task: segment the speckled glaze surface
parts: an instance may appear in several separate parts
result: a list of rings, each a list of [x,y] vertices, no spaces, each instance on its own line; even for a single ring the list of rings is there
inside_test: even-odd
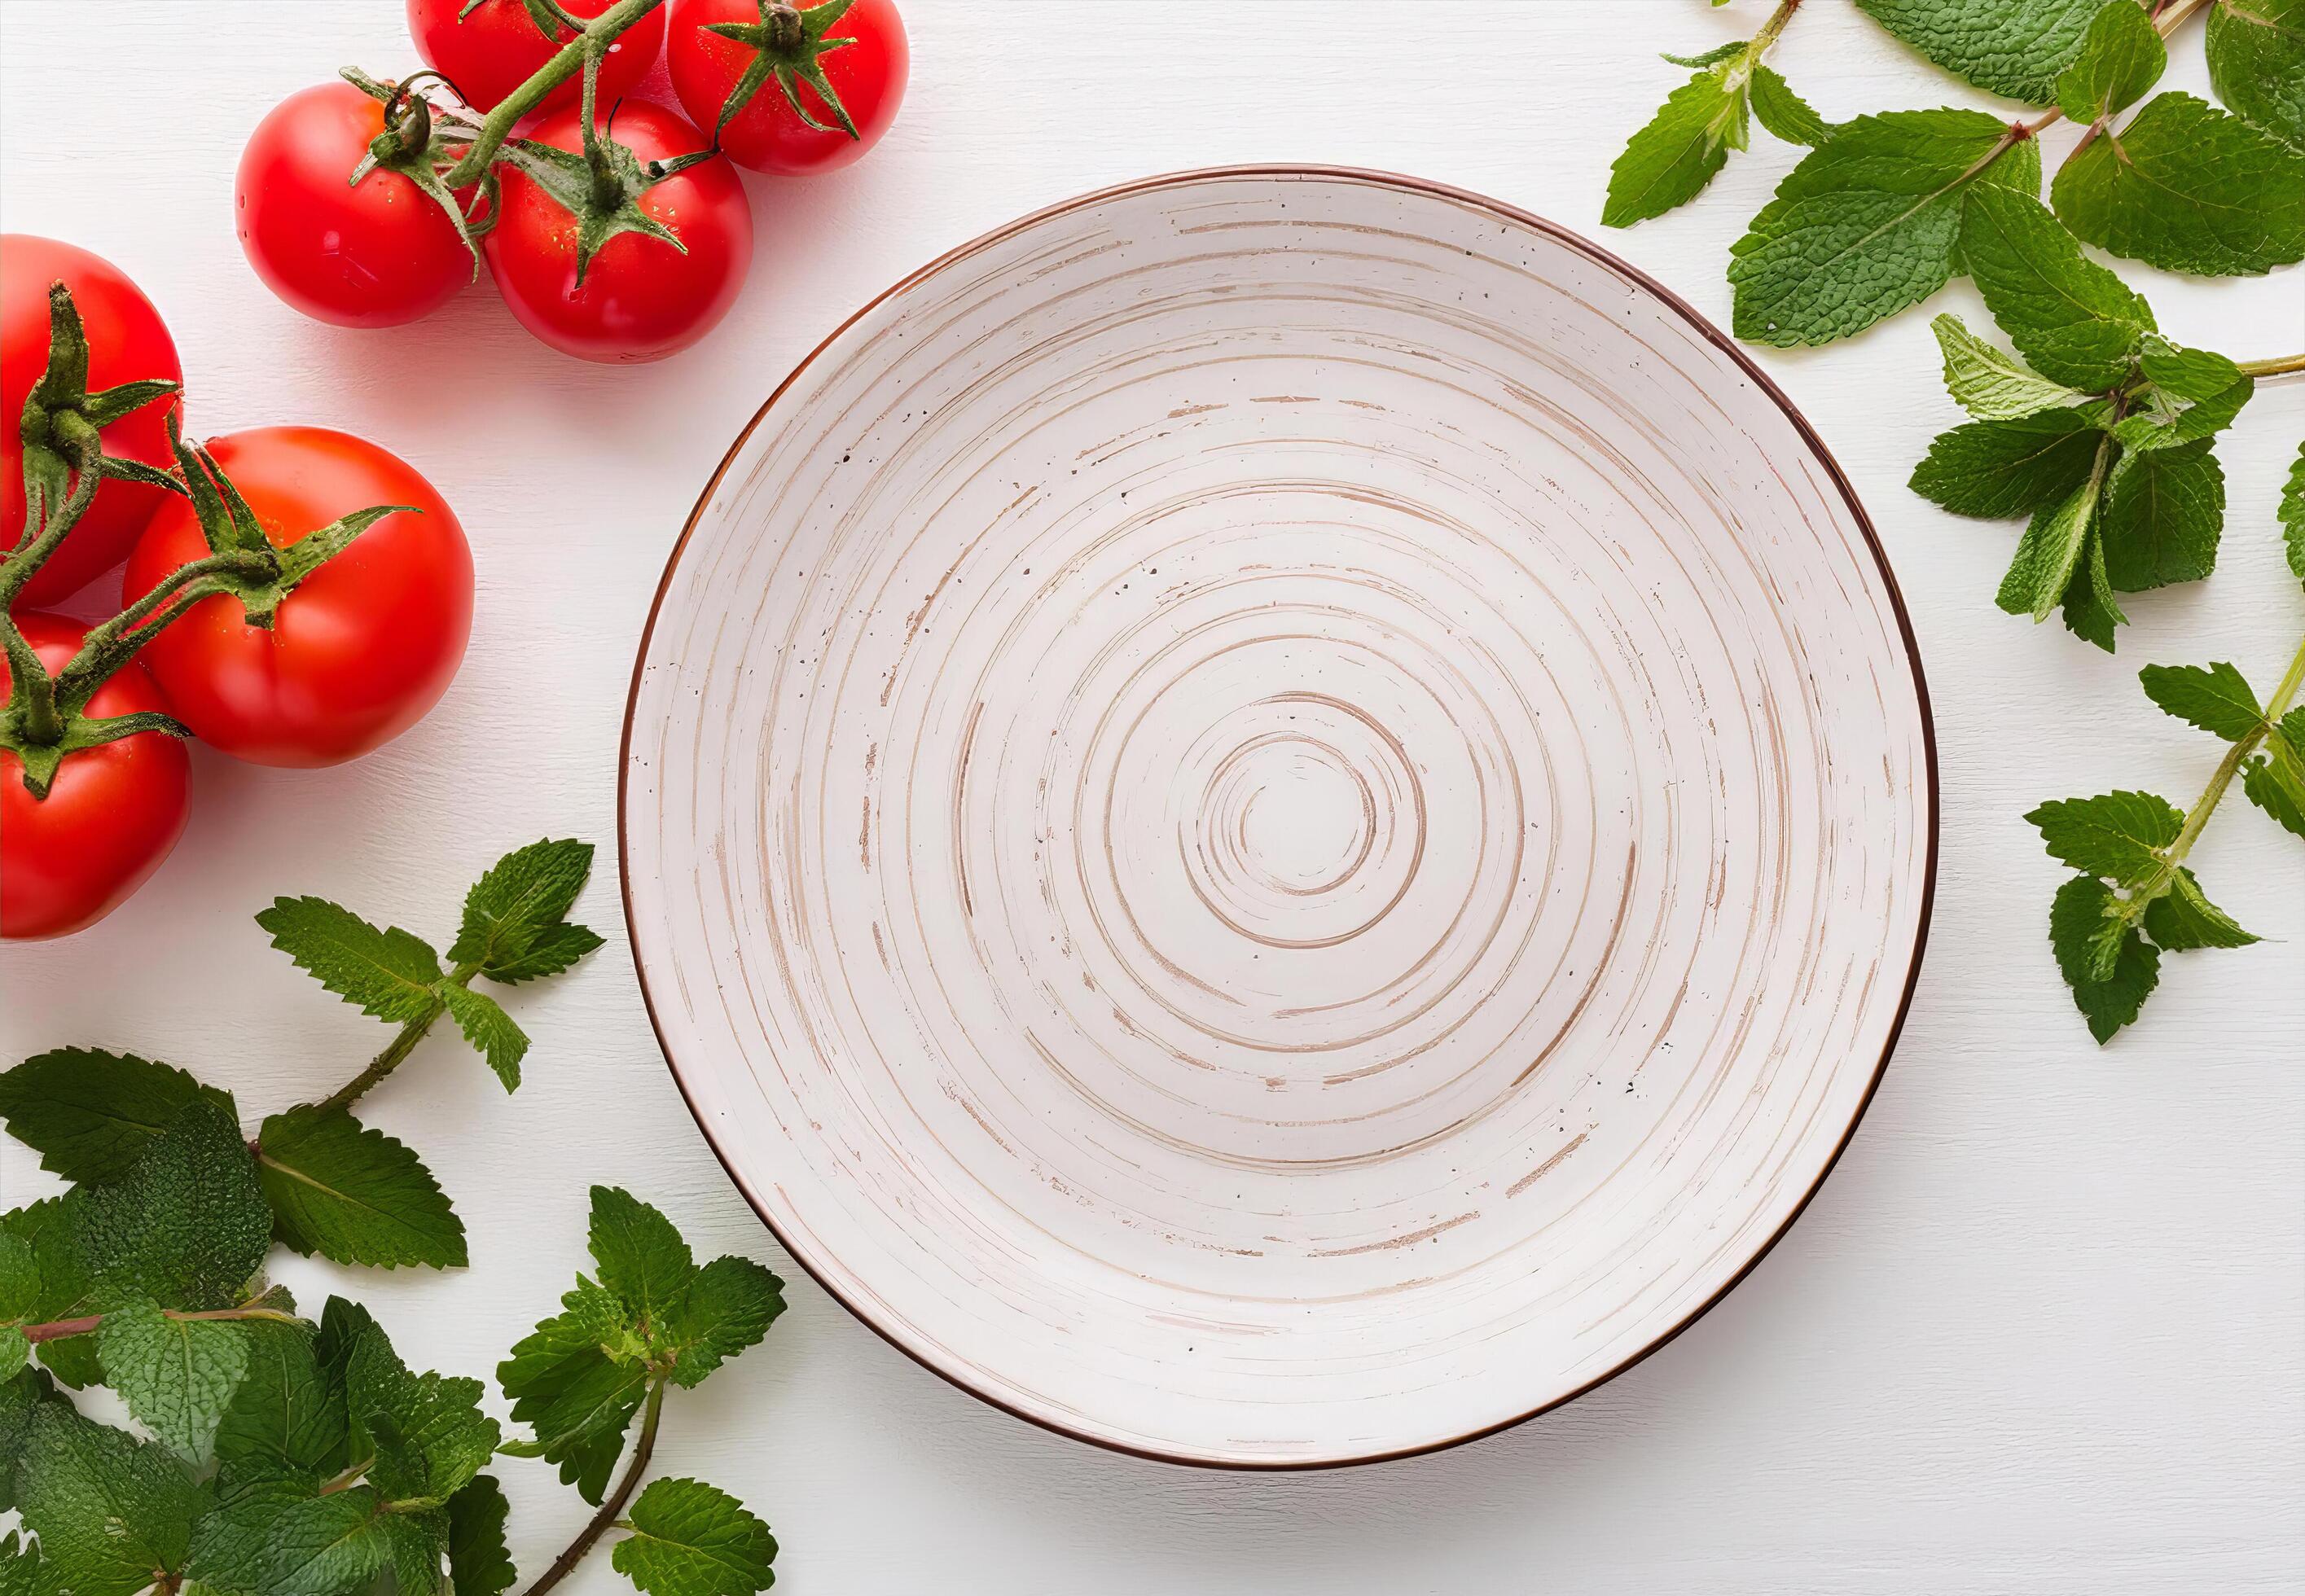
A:
[[[872,303],[795,373],[731,450],[672,559],[637,663],[623,771],[624,875],[634,947],[659,1034],[692,1108],[733,1176],[796,1259],[874,1329],[972,1392],[1078,1438],[1184,1462],[1285,1468],[1373,1459],[1463,1440],[1566,1400],[1668,1339],[1735,1283],[1799,1212],[1847,1140],[1888,1056],[1918,968],[1935,868],[1935,778],[1926,698],[1892,581],[1839,471],[1775,390],[1685,306],[1573,235],[1476,196],[1368,173],[1241,169],[1160,178],[1057,207],[957,250]]]

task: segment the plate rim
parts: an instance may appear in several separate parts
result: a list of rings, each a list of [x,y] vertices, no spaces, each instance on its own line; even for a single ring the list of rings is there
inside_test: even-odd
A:
[[[1573,1402],[1643,1363],[1705,1317],[1750,1275],[1799,1221],[1846,1152],[1878,1091],[1914,1001],[1931,931],[1939,862],[1941,796],[1938,752],[1931,697],[1908,607],[1877,531],[1836,456],[1790,396],[1746,351],[1683,297],[1642,269],[1574,230],[1518,206],[1457,185],[1377,168],[1288,162],[1230,164],[1170,171],[1091,190],[1032,210],[937,255],[859,305],[798,361],[737,433],[700,493],[667,557],[636,646],[619,738],[617,797],[617,875],[629,950],[652,1034],[676,1089],[725,1175],[786,1254],[851,1317],[913,1362],[978,1401],[1044,1430],[1105,1450],[1169,1464],[1248,1473],[1303,1473],[1353,1467],[1429,1455],[1499,1434]],[[1224,1459],[1134,1445],[1025,1411],[940,1366],[897,1338],[819,1273],[778,1227],[732,1162],[693,1096],[663,1030],[637,938],[630,848],[633,734],[650,646],[669,586],[700,520],[733,463],[781,397],[851,328],[890,299],[966,258],[1051,218],[1131,195],[1215,180],[1258,177],[1355,182],[1478,207],[1583,254],[1654,296],[1729,358],[1789,421],[1823,465],[1854,519],[1884,585],[1910,672],[1921,725],[1927,801],[1924,872],[1911,959],[1882,1050],[1849,1119],[1814,1180],[1780,1224],[1720,1287],[1671,1327],[1592,1380],[1522,1413],[1450,1437],[1352,1456],[1301,1459]]]

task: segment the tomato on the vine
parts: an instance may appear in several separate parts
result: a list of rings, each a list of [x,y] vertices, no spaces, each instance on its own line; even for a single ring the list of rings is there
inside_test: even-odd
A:
[[[642,362],[663,358],[693,344],[723,318],[741,289],[753,251],[753,219],[740,181],[726,161],[715,157],[634,189],[625,208],[676,233],[681,247],[634,230],[613,233],[579,272],[579,223],[567,206],[516,165],[503,166],[495,225],[483,242],[499,292],[518,319],[542,341],[569,354],[603,362]],[[603,134],[629,148],[643,174],[649,165],[708,150],[706,137],[675,112],[649,101],[630,99],[598,118]],[[549,117],[530,134],[530,140],[574,153],[583,149],[582,108]]]
[[[421,513],[386,515],[309,574],[280,602],[269,631],[249,624],[236,598],[221,595],[200,601],[148,643],[141,655],[171,713],[220,751],[260,764],[298,767],[331,765],[369,751],[414,725],[437,701],[456,672],[470,632],[473,578],[469,546],[455,514],[426,480],[396,455],[349,434],[308,427],[267,427],[208,440],[208,448],[260,522],[267,539],[278,548],[349,514],[373,505],[407,505]],[[153,519],[125,568],[123,604],[140,598],[177,568],[208,553],[192,504],[173,498]]]
[[[353,183],[348,180],[386,124],[385,105],[345,81],[303,89],[275,107],[253,132],[239,165],[235,185],[238,233],[245,253],[262,280],[279,298],[307,316],[348,327],[381,327],[413,321],[435,311],[474,276],[474,259],[447,211],[403,173],[378,166]]]
[[[672,0],[668,32],[668,66],[676,92],[687,114],[704,128],[719,126],[726,104],[750,68],[765,59],[772,72],[718,134],[721,149],[742,166],[777,175],[811,175],[846,166],[872,147],[893,122],[906,85],[909,65],[908,40],[894,0],[837,0],[805,7],[780,0]],[[813,79],[819,72],[838,104],[830,103]],[[710,30],[716,27],[736,30],[737,37]]]
[[[555,55],[574,34],[562,23],[548,40],[521,0],[482,0],[467,13],[472,0],[406,0],[407,24],[419,55],[474,108],[493,109]],[[597,89],[598,103],[604,106],[632,91],[655,64],[665,37],[664,13],[660,9],[644,15],[612,41],[600,64]],[[552,89],[538,108],[553,111],[578,104],[581,96],[581,73]],[[563,10],[587,21],[607,10],[614,0],[562,0]]]
[[[181,740],[164,731],[146,731],[66,754],[45,798],[34,798],[24,784],[21,762],[14,753],[0,750],[0,938],[37,938],[68,935],[101,919],[137,889],[166,859],[185,828],[190,808],[190,761]],[[97,688],[85,710],[99,718],[162,709],[162,702],[144,672],[132,660]],[[14,618],[33,650],[52,673],[72,658],[88,628],[78,622],[42,612],[20,610]],[[0,683],[12,680],[5,659],[0,657]]]
[[[98,390],[140,379],[182,380],[176,349],[157,310],[130,279],[101,257],[69,244],[30,235],[0,235],[0,556],[17,546],[27,531],[20,421],[29,393],[47,366],[49,354],[49,286],[61,279],[72,291],[89,343],[88,388]],[[122,560],[166,490],[141,483],[115,479],[103,482],[89,507],[62,544],[27,584],[21,601],[33,606],[62,599]],[[174,399],[142,406],[102,429],[106,452],[165,470],[172,463],[165,420]]]

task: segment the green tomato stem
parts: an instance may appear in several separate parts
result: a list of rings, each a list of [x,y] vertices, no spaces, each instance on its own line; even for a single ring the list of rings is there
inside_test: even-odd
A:
[[[634,23],[661,5],[665,0],[620,0],[585,24],[580,32],[485,116],[476,137],[442,182],[452,191],[477,181],[486,172],[515,124],[583,65],[588,52],[600,51]]]
[[[545,1596],[578,1565],[603,1533],[617,1524],[651,1461],[658,1433],[665,1388],[664,1379],[659,1375],[649,1387],[637,1443],[627,1466],[614,1489],[585,1526],[527,1591],[524,1596]]]

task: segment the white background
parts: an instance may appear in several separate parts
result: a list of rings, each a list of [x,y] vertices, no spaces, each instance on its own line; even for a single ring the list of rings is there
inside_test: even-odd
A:
[[[2235,1592],[2301,1588],[2305,1545],[2305,850],[2237,798],[2223,807],[2194,858],[2203,882],[2245,924],[2287,940],[2173,958],[2142,1022],[2101,1052],[2071,1008],[2044,941],[2055,869],[2020,815],[2040,799],[2139,785],[2190,802],[2216,750],[2141,698],[2139,664],[2230,658],[2267,687],[2305,628],[2305,598],[2280,568],[2271,507],[2305,424],[2305,383],[2266,389],[2221,444],[2232,507],[2219,572],[2207,583],[2134,599],[2117,659],[1993,608],[2014,528],[1944,516],[1902,486],[1932,432],[1954,421],[1921,313],[1820,352],[1761,356],[1836,450],[1880,527],[1922,640],[1943,758],[1943,858],[1934,938],[1903,1042],[1854,1145],[1799,1225],[1731,1297],[1655,1357],[1569,1407],[1500,1437],[1420,1460],[1324,1474],[1250,1478],[1141,1463],[1039,1432],[941,1383],[853,1321],[778,1254],[697,1135],[652,1042],[626,951],[612,866],[617,735],[634,645],[666,552],[722,449],[780,377],[845,314],[922,261],[1028,208],[1163,168],[1289,158],[1381,166],[1468,186],[1591,231],[1615,150],[1683,74],[1654,58],[1750,33],[1762,0],[1520,0],[1520,4],[907,0],[914,77],[895,131],[860,167],[811,183],[750,178],[760,242],[744,300],[707,346],[644,370],[586,367],[531,342],[483,284],[422,326],[361,335],[302,321],[259,286],[233,238],[231,174],[248,132],[272,103],[351,62],[384,75],[416,66],[396,0],[0,0],[0,224],[87,245],[126,268],[161,306],[183,352],[196,433],[295,420],[357,430],[408,456],[458,509],[480,571],[475,632],[461,676],[430,719],[376,757],[331,772],[279,773],[194,751],[196,814],[177,854],[123,911],[76,938],[0,951],[0,1056],[77,1042],[160,1056],[235,1090],[246,1118],[333,1088],[387,1037],[272,953],[249,916],[276,894],[311,892],[443,938],[468,879],[507,846],[550,833],[603,845],[582,913],[610,941],[579,973],[510,997],[536,1045],[514,1099],[451,1038],[432,1040],[362,1110],[421,1150],[472,1227],[471,1270],[385,1276],[286,1261],[308,1302],[337,1288],[369,1301],[417,1365],[486,1374],[580,1268],[587,1183],[618,1182],[668,1209],[704,1252],[749,1252],[786,1274],[791,1309],[762,1347],[668,1408],[661,1465],[735,1490],[775,1525],[792,1596],[1240,1592]],[[1773,60],[1829,118],[1898,106],[1992,103],[1928,69],[1837,0],[1796,17]],[[1606,242],[1726,323],[1725,249],[1798,153],[1759,133],[1694,207]],[[2251,358],[2305,348],[2305,280],[2193,283],[2128,267],[2174,339]],[[587,1512],[542,1464],[506,1461],[520,1565],[532,1578]],[[51,1184],[12,1142],[0,1171],[12,1206]],[[2198,21],[2180,38],[2169,85],[2202,89]],[[568,1589],[621,1589],[601,1556]],[[1964,284],[1932,307],[1978,311]]]

